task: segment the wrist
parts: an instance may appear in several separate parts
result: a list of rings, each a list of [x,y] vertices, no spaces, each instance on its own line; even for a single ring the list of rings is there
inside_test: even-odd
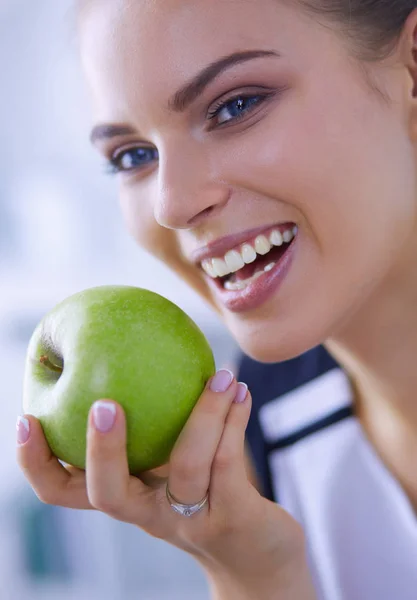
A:
[[[215,600],[315,600],[315,594],[311,575],[307,564],[306,541],[303,527],[279,506],[271,502],[263,501],[260,509],[243,522],[239,520],[235,524],[232,518],[221,536],[217,534],[215,539],[205,539],[204,550],[200,547],[198,552],[191,552],[206,572]]]
[[[238,574],[219,570],[205,569],[212,595],[212,600],[317,600],[310,572],[306,560],[300,560],[300,562],[284,569],[277,568],[273,573],[254,575]]]
[[[297,543],[298,550],[283,556],[283,552],[269,552],[261,556],[252,556],[252,560],[240,562],[230,555],[227,561],[223,560],[203,559],[198,559],[206,574],[211,588],[213,600],[316,600],[316,595],[311,574],[307,560],[304,536]]]

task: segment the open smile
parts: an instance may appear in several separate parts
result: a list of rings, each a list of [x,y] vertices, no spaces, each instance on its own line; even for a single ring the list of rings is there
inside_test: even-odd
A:
[[[206,274],[210,287],[228,309],[237,312],[253,309],[264,303],[277,288],[284,278],[292,261],[295,242],[298,236],[298,227],[294,224],[288,224],[271,227],[229,250],[225,254],[205,258],[200,264]]]

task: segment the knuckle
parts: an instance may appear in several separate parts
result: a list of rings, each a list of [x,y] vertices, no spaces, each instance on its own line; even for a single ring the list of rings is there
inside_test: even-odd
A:
[[[28,476],[32,469],[32,463],[29,455],[23,452],[22,452],[20,448],[18,448],[17,457],[17,462],[20,469],[22,470],[26,477]]]
[[[116,499],[112,498],[107,498],[103,497],[99,494],[89,494],[89,500],[92,506],[97,510],[115,518],[121,517],[122,512],[122,508],[120,504]]]
[[[50,505],[58,505],[60,504],[59,499],[59,497],[56,491],[49,489],[42,490],[38,490],[34,488],[35,493],[37,497],[43,504]]]
[[[213,460],[213,466],[217,471],[221,471],[228,470],[236,462],[237,458],[237,453],[232,450],[233,449],[223,449],[218,451],[215,456]]]
[[[94,462],[113,462],[117,454],[123,449],[119,445],[104,443],[96,444],[98,443],[92,443],[88,449],[89,459]]]
[[[201,460],[197,460],[194,458],[182,457],[174,458],[171,464],[171,469],[179,479],[187,481],[190,480],[194,481],[201,476],[201,474],[205,472],[206,464]]]
[[[223,403],[217,398],[208,397],[204,399],[206,400],[200,404],[199,411],[203,416],[214,416],[221,415],[224,411],[224,401]]]

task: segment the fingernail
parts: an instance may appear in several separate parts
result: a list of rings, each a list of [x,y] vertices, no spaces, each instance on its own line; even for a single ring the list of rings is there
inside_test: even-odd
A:
[[[234,376],[232,372],[226,369],[220,369],[215,375],[210,383],[210,390],[216,392],[225,392],[230,386],[234,378]]]
[[[28,441],[30,434],[30,425],[28,419],[24,418],[25,417],[18,416],[16,425],[17,433],[17,442],[20,446],[24,444]]]
[[[93,414],[94,424],[97,430],[102,433],[106,433],[110,431],[114,425],[116,413],[116,408],[114,404],[109,402],[103,401],[96,401],[93,407]]]
[[[239,382],[237,388],[237,392],[234,401],[234,403],[242,403],[245,401],[247,394],[248,390],[248,386],[244,383],[243,382]]]

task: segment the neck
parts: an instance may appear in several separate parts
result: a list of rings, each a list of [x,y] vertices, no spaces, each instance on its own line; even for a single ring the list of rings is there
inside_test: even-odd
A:
[[[417,249],[408,254],[409,259],[396,266],[384,281],[364,303],[353,319],[336,333],[325,345],[350,378],[354,393],[354,408],[363,430],[385,464],[400,483],[417,512],[417,479],[414,474],[417,457],[417,300]]]
[[[353,387],[355,412],[367,437],[387,466],[400,483],[407,494],[417,513],[417,479],[415,475],[415,466],[417,458],[417,279],[417,252],[410,260],[409,268],[404,267],[395,271],[362,307],[353,320],[325,343],[326,347],[349,376]]]
[[[327,341],[326,346],[329,351],[346,371],[350,378],[356,393],[357,411],[361,414],[371,414],[376,417],[378,412],[382,411],[413,428],[417,437],[417,363],[417,253],[412,258],[414,264],[396,267],[394,271],[364,304],[351,322]]]

